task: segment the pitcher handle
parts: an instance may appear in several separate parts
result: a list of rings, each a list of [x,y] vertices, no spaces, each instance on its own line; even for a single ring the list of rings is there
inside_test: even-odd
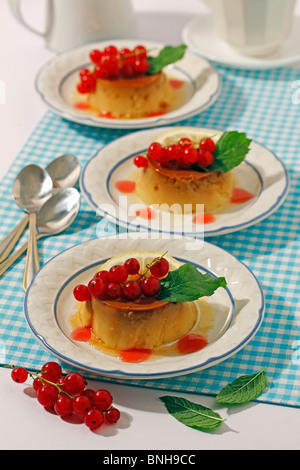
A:
[[[21,8],[21,0],[8,0],[9,5],[12,12],[16,19],[26,28],[32,32],[39,35],[43,37],[47,36],[51,26],[53,17],[53,1],[51,0],[47,0],[47,21],[46,30],[45,32],[41,32],[37,30],[27,23],[24,19],[22,15]]]

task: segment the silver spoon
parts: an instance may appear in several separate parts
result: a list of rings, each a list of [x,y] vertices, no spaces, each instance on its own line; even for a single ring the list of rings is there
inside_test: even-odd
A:
[[[78,180],[80,173],[80,165],[78,160],[73,154],[64,154],[51,162],[46,168],[46,170],[52,180],[54,188],[64,188],[74,186]],[[29,217],[27,214],[23,219],[5,238],[0,244],[0,263],[6,259],[14,247],[28,224]]]
[[[39,268],[39,264],[36,240],[36,213],[52,194],[53,186],[52,180],[46,171],[37,165],[27,165],[19,174],[14,183],[13,188],[14,199],[20,208],[29,213],[29,234],[27,255],[24,273],[23,286],[26,291],[30,281]]]
[[[80,208],[80,193],[74,188],[66,188],[59,190],[47,200],[37,213],[36,219],[37,223],[37,232],[36,239],[39,240],[40,238],[60,233],[68,228],[76,218]],[[0,276],[27,250],[27,243],[26,243],[20,248],[4,262],[0,266]]]
[[[54,160],[47,165],[46,170],[52,179],[55,188],[62,188],[73,187],[77,182],[79,178],[80,174],[80,165],[78,160],[76,156],[72,154],[64,154]]]

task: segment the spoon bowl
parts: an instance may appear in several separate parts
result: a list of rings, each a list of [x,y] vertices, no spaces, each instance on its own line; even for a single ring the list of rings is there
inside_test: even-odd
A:
[[[53,186],[53,182],[48,172],[37,165],[31,164],[23,168],[17,176],[13,185],[13,193],[14,199],[17,205],[26,212],[37,212],[40,208],[52,194]]]
[[[37,228],[38,236],[46,236],[58,234],[68,228],[77,216],[80,206],[80,193],[74,188],[65,188],[63,189],[59,189],[40,209],[37,214]]]
[[[37,232],[36,239],[38,240],[43,237],[55,235],[67,229],[74,221],[80,209],[80,193],[74,188],[67,188],[59,190],[49,199],[47,201],[38,212],[36,217],[37,223]],[[26,251],[28,244],[26,243],[2,263],[0,265],[0,276]]]
[[[54,160],[47,165],[46,170],[52,179],[55,188],[60,188],[73,187],[77,182],[79,178],[81,169],[79,162],[76,156],[72,154],[64,154]]]

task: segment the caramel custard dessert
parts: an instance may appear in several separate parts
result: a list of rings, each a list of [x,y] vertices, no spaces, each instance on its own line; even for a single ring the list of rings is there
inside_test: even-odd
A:
[[[183,213],[197,211],[197,204],[203,204],[205,212],[214,212],[225,207],[230,203],[236,182],[235,176],[232,169],[243,161],[249,149],[250,140],[246,138],[245,134],[234,131],[215,135],[207,135],[205,131],[193,128],[175,128],[158,137],[149,147],[145,155],[137,155],[134,160],[134,164],[139,168],[136,180],[136,195],[144,202],[149,205],[157,204],[159,205],[166,204],[170,207],[179,205]]]
[[[74,329],[71,336],[74,340],[85,340],[97,348],[126,360],[130,357],[130,362],[141,362],[132,358],[138,357],[149,358],[154,352],[163,351],[168,352],[167,346],[172,345],[172,350],[178,354],[198,351],[208,344],[206,334],[212,325],[212,318],[200,321],[202,307],[198,303],[198,298],[211,295],[219,287],[225,287],[226,283],[225,279],[211,277],[207,283],[208,274],[202,275],[194,265],[180,262],[168,255],[155,252],[144,252],[140,253],[128,253],[111,259],[102,265],[88,284],[75,286],[74,296],[78,303],[75,314],[71,317],[71,324]],[[197,285],[205,280],[207,291],[203,295],[203,288],[197,294]],[[195,287],[186,291],[185,280],[189,280]]]
[[[77,85],[77,89],[73,98],[75,107],[82,109],[102,117],[121,119],[135,119],[164,114],[180,106],[185,99],[185,90],[184,83],[167,75],[163,69],[167,65],[182,58],[185,50],[185,45],[174,48],[168,46],[161,51],[158,57],[151,57],[144,46],[139,45],[132,49],[125,48],[120,50],[111,45],[102,50],[91,50],[90,57],[93,65],[91,69],[86,67],[80,71],[80,81]]]

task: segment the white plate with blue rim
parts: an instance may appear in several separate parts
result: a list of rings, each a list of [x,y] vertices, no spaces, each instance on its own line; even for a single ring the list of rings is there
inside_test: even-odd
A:
[[[118,189],[120,181],[130,181],[135,185],[136,175],[136,168],[133,163],[134,157],[139,154],[145,153],[149,145],[162,133],[175,127],[166,128],[150,129],[135,132],[115,140],[102,148],[88,161],[81,173],[80,186],[83,194],[89,205],[104,219],[99,224],[100,230],[108,230],[107,224],[115,229],[118,225],[126,230],[143,231],[149,231],[153,234],[163,236],[168,234],[202,238],[221,235],[241,230],[258,223],[276,211],[284,201],[289,189],[289,182],[288,173],[283,163],[274,153],[258,142],[252,141],[249,152],[243,162],[233,170],[238,187],[252,196],[248,201],[230,204],[225,208],[213,214],[207,223],[195,223],[194,214],[171,214],[163,209],[162,205],[158,207],[149,207],[136,196],[135,192],[126,194]],[[205,136],[222,135],[218,129],[199,129]],[[183,134],[185,128],[181,126]],[[150,214],[149,219],[144,217]]]
[[[221,78],[212,65],[205,59],[187,50],[182,60],[164,68],[166,74],[170,74],[174,80],[181,81],[184,85],[186,93],[184,101],[178,108],[163,115],[137,119],[113,119],[90,115],[84,110],[74,107],[73,94],[79,79],[79,71],[83,68],[90,66],[89,57],[90,51],[96,48],[102,49],[111,44],[115,45],[118,49],[126,48],[132,48],[141,43],[155,56],[165,44],[150,41],[126,40],[111,40],[85,45],[64,53],[53,59],[40,70],[36,78],[36,90],[46,105],[54,112],[65,119],[90,126],[117,129],[130,129],[156,127],[173,123],[189,118],[202,112],[212,105],[217,98],[222,88]]]
[[[258,330],[263,319],[265,306],[264,296],[258,281],[252,272],[239,260],[224,250],[209,243],[187,238],[162,240],[149,238],[149,233],[126,233],[88,241],[70,248],[59,254],[44,265],[36,275],[26,293],[24,305],[26,319],[30,329],[37,340],[44,348],[63,362],[93,374],[124,379],[156,379],[183,375],[195,372],[211,367],[232,356],[245,347]],[[212,296],[207,299],[214,312],[214,319],[212,327],[208,334],[208,345],[199,351],[188,354],[165,355],[138,363],[123,362],[118,356],[109,355],[85,342],[71,339],[72,327],[70,319],[77,309],[73,294],[74,286],[82,283],[86,284],[93,276],[98,267],[108,258],[129,252],[153,251],[167,253],[182,262],[194,263],[201,272],[209,272],[212,276],[225,277],[227,284],[226,288],[218,288]]]

